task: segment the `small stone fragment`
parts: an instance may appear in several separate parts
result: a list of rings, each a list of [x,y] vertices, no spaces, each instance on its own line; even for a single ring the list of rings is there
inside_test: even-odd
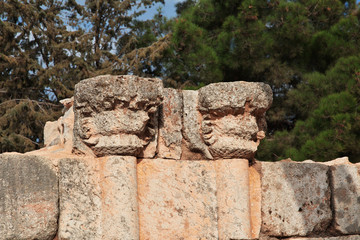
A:
[[[73,137],[74,119],[74,115],[73,108],[71,105],[70,108],[56,121],[49,122],[51,121],[46,122],[44,129],[44,142],[45,146],[47,146],[62,145],[63,148],[71,148],[73,144]]]

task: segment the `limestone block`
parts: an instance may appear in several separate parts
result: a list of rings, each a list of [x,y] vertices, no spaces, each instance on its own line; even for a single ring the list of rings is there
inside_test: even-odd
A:
[[[158,157],[161,158],[176,159],[176,160],[181,158],[182,148],[181,150],[182,136],[182,115],[183,105],[182,92],[174,89],[166,88],[164,90],[164,98],[160,113],[159,143],[159,148]]]
[[[259,239],[260,232],[262,220],[261,215],[261,164],[257,163],[256,163],[249,167],[249,188],[250,194],[249,192],[250,204],[250,214],[251,234],[251,238],[254,239]]]
[[[252,159],[256,151],[260,140],[264,138],[266,129],[265,113],[272,103],[272,92],[270,86],[263,83],[237,82],[230,82],[228,83],[215,83],[204,87],[199,90],[199,110],[201,113],[201,131],[203,139],[208,146],[209,151],[213,158],[217,159],[222,158],[243,158]]]
[[[292,236],[305,236],[315,231],[324,231],[330,223],[332,218],[332,214],[330,206],[330,193],[329,182],[327,174],[329,167],[321,164],[309,163],[281,162],[272,163],[270,162],[262,162],[262,232],[266,235],[283,237]]]
[[[183,93],[183,135],[186,141],[188,148],[192,151],[201,153],[203,157],[202,158],[212,159],[213,158],[209,152],[208,148],[202,139],[201,134],[201,116],[198,110],[198,91],[188,90],[184,90]]]
[[[223,82],[210,84],[204,87],[199,90],[199,99],[200,105],[201,110],[212,111],[227,111],[232,109],[236,111],[237,110],[244,110],[245,106],[249,108],[250,112],[257,111],[264,113],[270,106],[272,102],[272,91],[269,85],[262,83],[247,82],[241,81],[236,82]]]
[[[61,211],[59,223],[59,239],[123,239],[128,240],[139,239],[138,211],[137,196],[136,163],[136,158],[129,156],[112,156],[98,159],[96,162],[93,158],[83,159],[62,159],[60,162],[60,171],[61,175],[60,182],[60,201]]]
[[[216,160],[216,173],[217,175],[216,180],[217,190],[218,212],[218,223],[219,239],[223,240],[234,239],[251,239],[251,225],[249,189],[249,164],[247,159],[228,159],[224,160]]]
[[[143,150],[151,143],[156,145],[151,147],[152,153],[148,151],[145,155],[155,156],[157,140],[157,117],[158,107],[161,103],[163,98],[163,88],[161,79],[149,78],[142,78],[134,76],[114,76],[106,75],[84,80],[75,86],[75,99],[74,106],[75,115],[74,132],[75,140],[74,147],[76,151],[85,152],[92,151],[96,156],[115,155],[126,155],[139,156],[144,155]]]
[[[149,239],[153,240],[164,239],[218,239],[217,222],[216,176],[214,163],[210,161],[198,161],[155,159],[144,159],[139,162],[137,166],[138,176],[139,209],[140,223],[140,239]]]
[[[13,240],[37,239],[42,240],[53,239],[57,231],[58,203],[58,183],[57,174],[55,170],[51,168],[46,159],[38,156],[29,156],[18,154],[0,154],[0,239],[15,239]]]
[[[360,166],[357,166],[350,164],[346,165],[336,165],[330,167],[331,171],[332,187],[332,193],[334,212],[334,229],[343,234],[360,234]]]
[[[100,184],[102,192],[102,231],[103,235],[102,239],[108,239],[135,240],[139,239],[139,225],[138,212],[137,189],[136,158],[129,156],[111,156],[100,159]]]
[[[60,178],[59,181],[60,207],[60,212],[58,236],[59,240],[84,239],[94,240],[101,239],[101,190],[99,184],[98,186],[99,179],[96,173],[96,166],[92,165],[91,160],[67,159],[61,159],[59,165]]]

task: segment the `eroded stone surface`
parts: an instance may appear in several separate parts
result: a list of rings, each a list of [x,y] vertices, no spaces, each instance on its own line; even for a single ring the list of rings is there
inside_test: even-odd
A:
[[[216,172],[217,176],[216,178],[217,190],[218,212],[218,223],[219,239],[223,240],[230,239],[251,239],[251,225],[250,216],[251,212],[250,208],[249,187],[249,179],[248,160],[244,159],[228,159],[224,160],[216,160]]]
[[[57,231],[58,203],[58,181],[56,171],[48,165],[48,160],[44,158],[36,156],[29,156],[17,154],[2,154],[0,157],[0,239],[11,239],[18,240],[37,239],[41,240],[53,239]]]
[[[58,126],[58,121],[47,121],[44,127],[44,145],[46,146],[50,146],[59,144],[61,140],[60,141],[60,136]]]
[[[100,158],[96,162],[94,158],[64,159],[60,160],[60,197],[61,212],[59,224],[59,239],[119,239],[132,240],[139,239],[138,211],[137,196],[136,165],[136,158],[129,156],[112,156]]]
[[[164,239],[218,239],[217,220],[216,177],[215,168],[212,161],[188,161],[184,160],[150,159],[143,159],[138,164],[138,183],[139,203],[140,229],[140,239],[149,239],[153,240]]]
[[[343,236],[327,237],[311,237],[305,238],[307,237],[301,238],[286,238],[289,240],[360,240],[360,235],[349,235],[347,236]]]
[[[215,111],[213,112],[232,110],[230,111],[243,110],[247,106],[251,112],[258,111],[257,115],[263,113],[268,109],[272,102],[272,91],[269,85],[262,83],[258,83],[238,81],[239,82],[222,82],[218,83],[210,84],[204,87],[199,90],[199,100],[202,111]]]
[[[343,158],[338,158],[330,161],[324,162],[321,163],[327,165],[330,166],[339,165],[348,164],[352,164],[349,161],[348,157],[341,157]]]
[[[262,219],[261,218],[261,165],[260,163],[256,163],[249,167],[249,184],[250,212],[251,234],[251,239],[259,239],[260,232],[261,228]]]
[[[208,146],[209,151],[213,158],[245,158],[249,159],[253,158],[260,140],[264,138],[266,129],[265,113],[272,103],[272,92],[270,87],[263,83],[235,82],[227,83],[215,83],[204,87],[199,90],[199,109],[202,115],[201,124],[202,137]]]
[[[324,231],[330,223],[332,218],[332,213],[330,207],[330,193],[329,182],[327,174],[329,167],[321,164],[309,163],[281,162],[271,163],[273,162],[262,162],[262,228],[262,232],[269,235],[282,237],[291,236],[305,236],[315,231]]]
[[[140,156],[145,148],[152,142],[157,143],[156,138],[158,131],[154,123],[157,123],[157,111],[163,97],[163,88],[161,79],[149,78],[142,78],[134,76],[114,76],[106,75],[84,80],[75,86],[75,119],[74,130],[75,142],[74,146],[76,151],[85,152],[91,149],[96,156],[119,155],[123,155]],[[156,147],[151,147],[153,153],[146,153],[146,155],[155,156]]]
[[[139,224],[138,213],[137,190],[136,159],[135,157],[127,156],[111,156],[100,159],[100,183],[102,194],[102,239],[114,239],[135,240],[139,239]]]
[[[198,91],[188,90],[184,90],[183,93],[183,135],[185,140],[188,147],[191,151],[197,152],[202,154],[202,159],[211,159],[213,158],[209,152],[208,148],[202,139],[201,132],[201,116],[198,110]]]
[[[343,234],[360,234],[360,166],[350,165],[336,165],[330,167],[331,171],[333,201],[334,211],[334,229],[338,231]]]
[[[59,183],[60,199],[60,212],[58,236],[60,240],[81,239],[101,239],[101,190],[98,183],[99,179],[96,173],[96,167],[93,162],[93,159],[61,159],[59,165],[60,179]]]
[[[176,159],[176,160],[181,158],[182,148],[181,150],[182,136],[182,117],[183,103],[182,92],[178,90],[168,88],[164,88],[164,98],[160,113],[159,143],[159,147],[158,156],[159,158]]]
[[[72,148],[73,142],[74,114],[72,104],[73,97],[70,99],[64,99],[63,101],[65,105],[64,108],[66,110],[63,116],[62,116],[56,121],[46,122],[44,129],[44,142],[45,146],[61,145],[65,148]]]

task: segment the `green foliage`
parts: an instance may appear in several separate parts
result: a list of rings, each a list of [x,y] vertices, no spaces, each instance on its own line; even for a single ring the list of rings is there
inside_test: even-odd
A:
[[[250,0],[232,1],[199,0],[194,2],[188,1],[186,7],[179,9],[180,17],[173,23],[172,50],[174,58],[168,64],[168,71],[172,73],[164,76],[172,78],[186,86],[196,88],[201,85],[219,81],[258,81],[270,84],[274,93],[273,107],[267,113],[269,131],[270,135],[260,146],[257,157],[262,160],[276,160],[289,157],[299,161],[308,158],[318,161],[329,160],[338,156],[349,155],[352,161],[360,161],[360,155],[356,143],[359,139],[357,110],[359,103],[359,89],[356,74],[359,70],[360,39],[359,30],[359,9],[355,1],[327,0],[323,1],[309,0],[304,1],[266,0],[254,1]]]
[[[275,0],[244,1],[187,0],[177,4],[178,18],[168,19],[162,15],[161,8],[152,20],[140,21],[138,17],[149,7],[165,0],[86,0],[84,7],[73,0],[0,0],[0,151],[28,151],[42,147],[42,129],[46,121],[59,118],[61,107],[57,100],[72,96],[75,84],[80,80],[102,74],[132,74],[151,77],[161,77],[167,86],[188,89],[197,89],[209,83],[223,81],[255,81],[269,83],[274,93],[273,107],[267,112],[269,137],[260,145],[257,158],[272,161],[290,157],[296,160],[312,159],[322,161],[345,155],[350,156],[351,161],[360,161],[360,151],[357,146],[360,134],[360,120],[357,113],[360,105],[360,12],[355,0],[350,1],[336,0],[311,0],[297,1]]]
[[[359,112],[360,108],[360,55],[339,59],[335,66],[324,74],[316,73],[310,74],[305,76],[305,81],[299,84],[298,88],[294,89],[289,92],[289,99],[296,103],[294,107],[299,108],[299,112],[307,113],[302,115],[303,121],[297,121],[294,128],[289,132],[285,131],[276,133],[272,139],[264,141],[259,150],[258,157],[263,157],[270,156],[270,161],[278,160],[285,157],[289,157],[298,161],[306,159],[310,159],[318,161],[325,161],[344,156],[349,156],[351,161],[356,162],[360,161],[360,150],[357,145],[360,140],[360,126],[359,122],[360,118]]]

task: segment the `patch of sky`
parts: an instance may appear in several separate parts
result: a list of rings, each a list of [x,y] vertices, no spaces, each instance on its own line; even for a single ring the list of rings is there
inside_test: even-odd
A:
[[[154,6],[150,8],[144,9],[146,8],[139,9],[142,10],[146,10],[144,14],[139,17],[140,20],[147,20],[152,19],[155,14],[157,13],[157,9],[162,6],[162,10],[165,17],[171,18],[176,16],[176,9],[175,4],[179,2],[181,2],[184,0],[165,0],[165,4],[164,5],[160,3],[154,4]],[[82,5],[84,5],[86,0],[76,0],[76,2]]]

